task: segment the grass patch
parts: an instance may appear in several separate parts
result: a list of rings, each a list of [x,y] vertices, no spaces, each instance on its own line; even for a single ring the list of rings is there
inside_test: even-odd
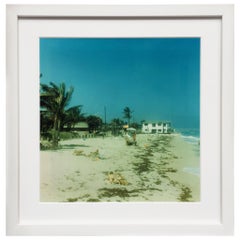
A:
[[[70,132],[66,132],[64,131],[59,133],[59,138],[62,140],[66,140],[70,139],[77,138],[79,137],[78,133],[69,131]]]

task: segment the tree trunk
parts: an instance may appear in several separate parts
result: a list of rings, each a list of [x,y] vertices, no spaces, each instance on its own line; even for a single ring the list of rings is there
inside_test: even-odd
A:
[[[52,136],[52,144],[53,148],[57,148],[58,147],[59,131],[59,126],[60,120],[59,122],[58,116],[55,116],[54,120],[54,124]]]

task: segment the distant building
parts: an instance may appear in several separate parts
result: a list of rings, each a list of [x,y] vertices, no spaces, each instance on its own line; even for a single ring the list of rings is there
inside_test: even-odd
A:
[[[73,124],[75,125],[70,128],[69,127],[65,125],[64,128],[64,129],[68,130],[70,129],[71,131],[82,132],[88,132],[89,130],[89,126],[87,122],[79,122],[75,124]]]
[[[79,122],[75,124],[73,128],[73,130],[78,131],[89,131],[89,126],[87,122]]]
[[[155,133],[164,134],[168,134],[173,132],[171,125],[171,123],[166,121],[162,122],[154,123],[143,123],[142,126],[142,133]]]

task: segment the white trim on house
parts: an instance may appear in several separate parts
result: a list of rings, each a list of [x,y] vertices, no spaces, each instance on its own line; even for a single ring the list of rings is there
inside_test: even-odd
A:
[[[172,132],[171,123],[166,121],[162,122],[154,123],[143,123],[142,126],[142,133],[160,133],[158,134],[170,133]]]

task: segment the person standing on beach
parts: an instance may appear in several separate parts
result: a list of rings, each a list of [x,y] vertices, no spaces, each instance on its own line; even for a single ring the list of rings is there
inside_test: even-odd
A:
[[[134,145],[138,144],[137,143],[136,138],[136,132],[134,132],[132,136],[133,137]]]

